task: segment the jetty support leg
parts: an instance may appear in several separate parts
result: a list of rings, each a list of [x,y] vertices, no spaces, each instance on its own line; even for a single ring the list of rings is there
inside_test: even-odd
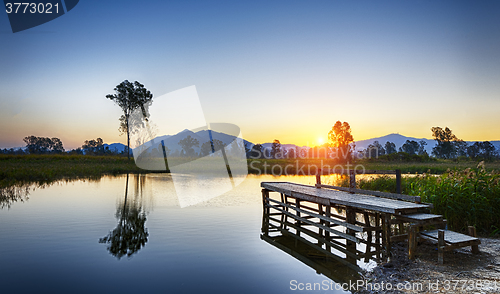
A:
[[[383,237],[383,246],[384,244],[383,257],[385,259],[390,259],[391,253],[391,239],[390,241],[391,235],[391,215],[389,214],[384,214],[383,219],[382,217]]]
[[[472,237],[477,237],[476,232],[476,228],[473,226],[469,226],[468,229],[469,235]],[[471,248],[473,254],[478,254],[479,252],[480,254],[478,245],[472,245]]]
[[[408,242],[408,255],[410,260],[414,260],[416,252],[417,242],[417,230],[416,226],[412,225],[411,225],[409,229]]]
[[[442,265],[443,263],[444,265],[444,260],[445,242],[445,231],[440,229],[439,231],[438,229],[438,263]]]

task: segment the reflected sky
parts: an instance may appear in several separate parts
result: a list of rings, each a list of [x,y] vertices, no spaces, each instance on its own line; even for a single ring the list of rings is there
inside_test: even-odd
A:
[[[168,176],[156,174],[142,176],[130,175],[128,187],[128,199],[140,201],[140,206],[146,217],[145,227],[149,233],[148,240],[135,254],[118,259],[107,250],[105,244],[100,244],[98,240],[117,227],[117,211],[124,203],[126,175],[119,177],[104,177],[98,182],[79,181],[55,184],[49,187],[32,191],[28,201],[14,203],[10,209],[0,210],[0,272],[3,293],[52,292],[69,292],[76,293],[149,291],[175,293],[282,293],[290,291],[290,280],[307,283],[320,282],[328,278],[317,274],[314,270],[259,238],[262,218],[261,181],[281,180],[313,184],[314,178],[295,176],[285,177],[259,176],[251,175],[240,185],[230,192],[200,204],[181,209],[171,188],[172,183]]]

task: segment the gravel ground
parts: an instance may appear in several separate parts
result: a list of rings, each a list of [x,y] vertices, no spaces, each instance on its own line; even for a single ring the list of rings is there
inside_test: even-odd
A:
[[[480,254],[472,254],[470,246],[444,253],[444,265],[437,264],[437,245],[424,241],[418,245],[416,258],[413,262],[408,259],[407,250],[407,242],[394,243],[392,248],[393,258],[387,263],[380,263],[373,271],[361,273],[367,283],[371,283],[371,289],[364,288],[357,293],[500,293],[500,239],[490,238],[480,238],[481,242],[479,246]],[[394,289],[389,290],[386,286],[380,288],[389,282]]]

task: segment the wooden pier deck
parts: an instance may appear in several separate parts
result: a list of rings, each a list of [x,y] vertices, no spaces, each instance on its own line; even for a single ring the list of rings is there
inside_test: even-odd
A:
[[[318,176],[317,185],[311,186],[286,182],[261,182],[264,211],[263,224],[263,233],[268,233],[270,228],[284,232],[292,229],[297,236],[305,235],[316,240],[317,246],[328,252],[334,249],[345,254],[347,262],[354,264],[357,259],[374,257],[388,259],[391,251],[391,242],[409,239],[409,258],[414,258],[416,249],[417,237],[438,240],[439,255],[438,260],[443,263],[443,251],[466,246],[473,246],[473,252],[477,252],[477,245],[481,243],[477,238],[449,231],[438,230],[445,227],[446,221],[439,215],[429,214],[432,204],[420,203],[420,197],[407,195],[363,190],[322,185]],[[437,229],[431,233],[418,231],[425,226],[433,226]],[[281,217],[279,224],[273,225],[269,223],[275,215]],[[365,252],[359,251],[355,245],[363,242],[365,246]],[[270,192],[278,192],[281,198],[275,199],[270,196]],[[443,235],[447,232],[446,239]]]

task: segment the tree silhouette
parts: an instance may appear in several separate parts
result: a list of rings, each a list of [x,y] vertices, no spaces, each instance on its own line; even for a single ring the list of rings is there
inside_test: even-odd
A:
[[[271,151],[271,157],[274,158],[282,158],[282,151],[281,144],[279,140],[275,139],[272,144]]]
[[[437,145],[433,149],[432,154],[439,158],[444,158],[446,159],[455,158],[457,153],[456,146],[455,142],[460,141],[452,132],[447,126],[444,130],[440,127],[432,127],[431,129],[433,138],[437,141]]]
[[[418,153],[420,147],[419,143],[413,140],[406,140],[406,142],[401,146],[399,151],[407,153],[411,155],[414,155]]]
[[[198,146],[199,146],[199,141],[195,138],[194,138],[189,135],[187,137],[179,141],[178,143],[182,148],[184,152],[185,156],[189,157],[193,157],[195,156],[195,152],[193,148],[191,147]]]
[[[387,141],[385,144],[385,148],[386,154],[390,154],[395,153],[397,152],[395,144],[392,142]]]
[[[27,136],[22,140],[26,143],[26,147],[31,155],[32,154],[59,153],[64,152],[63,144],[59,138],[38,137],[34,136]]]
[[[106,95],[106,97],[114,102],[122,109],[123,113],[119,120],[120,122],[120,131],[127,134],[127,155],[130,159],[130,137],[132,125],[130,123],[131,114],[137,109],[141,109],[143,116],[147,119],[149,116],[147,106],[152,100],[153,96],[151,92],[144,87],[145,86],[137,81],[132,83],[127,80],[125,80],[114,88],[115,94]]]
[[[124,204],[119,207],[116,213],[116,216],[119,220],[117,227],[106,236],[99,239],[99,243],[104,243],[108,244],[107,250],[114,256],[120,259],[125,255],[129,257],[138,252],[145,245],[148,240],[149,233],[145,227],[146,218],[146,214],[143,210],[141,204],[136,201],[128,202],[128,191],[129,173],[127,175]]]
[[[219,140],[215,139],[213,139],[212,142],[208,141],[202,144],[201,148],[200,149],[200,156],[206,156],[212,153],[212,144],[213,142],[214,151],[216,152],[219,150],[223,149],[225,146],[223,142]]]
[[[330,131],[328,135],[329,140],[332,142],[333,147],[337,147],[337,152],[342,156],[343,160],[348,162],[352,157],[352,153],[354,149],[350,144],[354,142],[353,135],[352,137],[350,125],[346,122],[337,121]]]

